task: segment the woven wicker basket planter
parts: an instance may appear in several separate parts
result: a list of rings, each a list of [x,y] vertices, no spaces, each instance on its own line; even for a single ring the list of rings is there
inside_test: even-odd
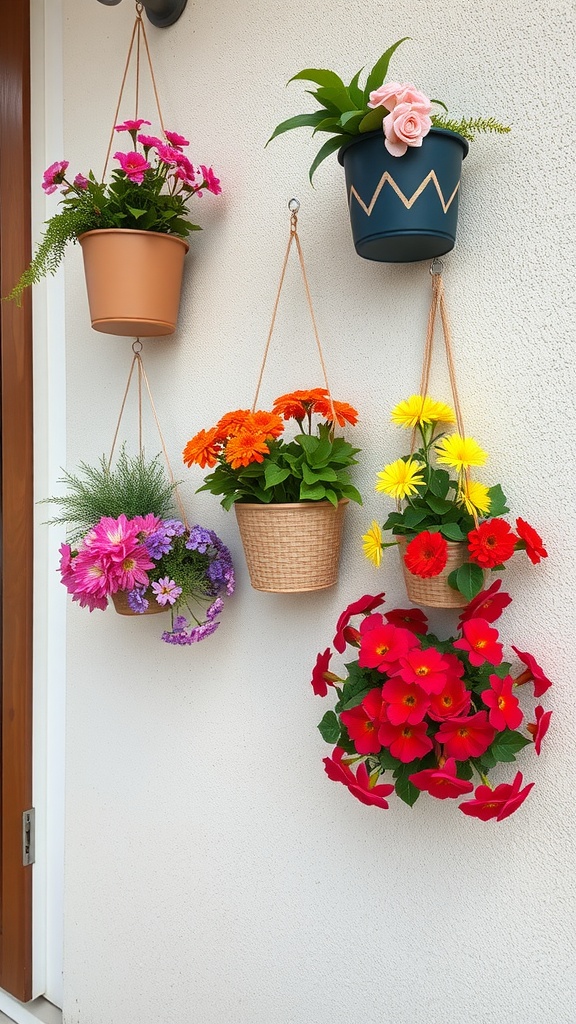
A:
[[[430,578],[421,578],[411,573],[407,568],[404,561],[404,555],[408,542],[405,537],[397,537],[407,594],[410,600],[417,604],[430,607],[445,608],[464,608],[469,601],[460,592],[452,588],[447,581],[449,574],[467,561],[469,556],[468,548],[466,542],[448,542],[448,559],[444,570],[438,576]]]
[[[110,595],[116,611],[118,614],[139,617],[143,615],[155,614],[168,611],[170,606],[163,606],[159,605],[155,598],[153,591],[149,588],[144,595],[149,602],[148,607],[144,612],[134,612],[130,607],[128,603],[128,591],[119,591]]]
[[[349,499],[342,499],[336,509],[329,501],[287,504],[250,504],[238,503],[234,505],[249,572],[252,587],[257,590],[276,593],[304,592],[324,589],[334,585],[337,580],[344,514]]]

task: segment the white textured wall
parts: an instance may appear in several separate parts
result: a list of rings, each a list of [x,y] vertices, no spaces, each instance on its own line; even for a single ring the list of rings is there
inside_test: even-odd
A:
[[[576,1017],[574,958],[574,554],[573,250],[571,50],[575,29],[567,1],[399,0],[391,8],[371,0],[277,3],[266,0],[190,0],[180,23],[166,31],[148,30],[167,125],[192,138],[191,159],[215,164],[225,196],[196,201],[205,231],[192,241],[177,335],[145,344],[145,359],[175,466],[185,440],[228,410],[251,402],[287,235],[287,199],[301,198],[301,233],[334,395],[359,407],[362,421],[353,436],[364,450],[357,477],[366,505],[350,510],[339,586],[318,595],[270,596],[251,591],[235,523],[211,495],[193,495],[203,474],[181,469],[191,517],[220,531],[236,557],[239,585],[215,637],[194,649],[177,649],[160,643],[158,622],[69,609],[64,1017],[67,1024],[520,1024],[574,1024]],[[455,115],[491,114],[514,125],[511,137],[478,139],[465,162],[458,247],[446,260],[446,283],[467,429],[492,453],[485,479],[502,482],[514,508],[544,533],[551,557],[535,570],[520,556],[505,578],[516,599],[502,624],[506,638],[537,655],[553,679],[554,723],[539,760],[527,749],[519,766],[537,786],[518,814],[499,825],[467,819],[454,807],[423,797],[412,811],[396,800],[387,813],[362,806],[325,777],[320,759],[328,752],[315,727],[325,708],[307,682],[316,652],[328,644],[339,609],[359,594],[385,588],[394,604],[406,602],[394,554],[379,573],[362,559],[359,536],[372,518],[385,519],[386,504],[373,490],[376,471],[401,452],[388,410],[417,388],[429,297],[428,267],[374,265],[355,256],[350,237],[342,172],[334,157],[321,168],[313,191],[306,180],[315,145],[305,130],[262,147],[277,122],[303,109],[304,89],[287,78],[305,66],[329,66],[349,77],[403,34],[414,38],[397,53],[392,73],[445,100]],[[64,0],[65,155],[74,171],[101,168],[133,15],[131,2],[109,9],[92,0]],[[89,326],[79,250],[67,257],[69,466],[96,459],[109,445],[130,360],[130,341],[94,334]],[[291,267],[263,393],[265,403],[285,390],[322,383],[295,262]],[[437,370],[434,394],[449,399],[445,372]]]

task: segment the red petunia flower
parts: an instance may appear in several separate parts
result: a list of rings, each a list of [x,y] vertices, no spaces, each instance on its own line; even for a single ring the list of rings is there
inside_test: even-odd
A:
[[[424,718],[430,703],[429,698],[421,687],[413,683],[409,683],[396,676],[386,682],[382,689],[382,696],[386,704],[386,714],[389,721],[394,725],[398,725],[406,723],[411,725],[420,723]]]
[[[401,661],[397,673],[406,683],[416,683],[428,694],[441,692],[445,685],[449,666],[444,657],[434,647],[423,651],[419,648],[410,651]]]
[[[459,779],[456,772],[456,762],[454,758],[448,758],[442,767],[423,770],[409,776],[410,781],[420,790],[429,792],[433,796],[439,799],[455,798],[473,791],[474,787],[472,781]]]
[[[487,712],[482,710],[470,716],[461,716],[442,722],[435,738],[437,742],[443,744],[446,756],[461,761],[465,761],[472,757],[479,757],[485,752],[492,742],[497,731],[488,721]]]
[[[456,675],[449,675],[442,691],[438,694],[432,694],[430,698],[430,707],[428,713],[430,718],[436,721],[442,721],[456,717],[467,715],[471,702],[471,695],[462,682]]]
[[[526,521],[521,518],[516,518],[516,530],[521,542],[517,545],[517,549],[525,549],[529,558],[533,564],[538,564],[541,560],[549,555],[544,547],[542,539],[536,531]]]
[[[547,678],[541,668],[532,655],[527,652],[522,652],[512,645],[512,648],[520,659],[526,666],[526,670],[519,676],[515,680],[516,685],[520,685],[533,679],[534,683],[534,695],[537,699],[544,694],[552,685],[552,681]]]
[[[509,559],[514,552],[518,537],[513,533],[509,524],[501,519],[495,518],[482,523],[468,534],[468,548],[472,561],[487,569],[496,567]]]
[[[511,603],[512,599],[508,593],[498,593],[502,583],[502,579],[496,579],[488,589],[482,591],[473,598],[461,613],[459,620],[460,628],[464,622],[472,618],[479,617],[490,623],[499,618],[503,610]]]
[[[350,710],[341,712],[340,717],[347,730],[356,750],[360,754],[379,753],[382,744],[378,737],[378,732],[382,717],[382,694],[380,688],[375,688],[369,692],[358,706]]]
[[[418,758],[425,756],[433,747],[433,742],[427,734],[427,722],[421,722],[415,725],[406,724],[395,726],[385,721],[379,728],[379,738],[383,746],[388,747],[392,755],[404,763],[409,763]]]
[[[406,656],[412,647],[418,645],[418,640],[411,632],[388,623],[384,624],[381,615],[372,615],[363,621],[360,627],[361,639],[358,663],[361,668],[375,668],[384,673],[393,674],[399,665],[400,659]],[[380,620],[380,624],[373,620]]]
[[[464,635],[461,639],[454,642],[453,647],[467,652],[471,665],[478,667],[487,661],[493,665],[499,665],[502,660],[502,644],[496,642],[498,631],[490,627],[485,620],[478,618],[473,618],[463,624],[462,630]]]
[[[495,818],[499,822],[513,813],[524,801],[533,787],[534,783],[529,784],[522,790],[523,775],[518,771],[512,785],[504,783],[499,785],[493,790],[488,786],[484,785],[477,787],[474,799],[460,804],[459,808],[467,815],[477,817],[484,821]]]
[[[395,609],[384,614],[384,618],[391,624],[407,629],[417,635],[425,635],[427,631],[428,619],[424,612],[419,608],[413,608],[409,609]]]
[[[503,679],[492,673],[489,678],[490,688],[482,692],[482,700],[490,710],[488,714],[489,722],[498,731],[502,731],[506,728],[514,730],[519,727],[523,719],[523,714],[519,706],[518,699],[512,694],[512,688],[514,681],[509,674]]]
[[[327,695],[328,691],[326,675],[332,654],[331,649],[327,648],[325,651],[318,654],[312,675],[311,683],[314,693],[319,696],[324,697]],[[333,673],[328,673],[331,677]],[[333,680],[330,680],[332,686]]]
[[[336,634],[333,641],[333,644],[337,652],[343,653],[346,646],[346,639],[344,635],[344,629],[348,625],[350,618],[357,614],[364,613],[369,613],[384,603],[384,592],[374,596],[366,595],[356,601],[349,604],[339,617],[336,626]]]
[[[336,747],[333,752],[332,758],[327,757],[323,759],[326,773],[331,780],[343,783],[356,798],[362,803],[387,809],[389,805],[386,799],[394,790],[394,786],[389,784],[375,784],[371,781],[364,763],[360,764],[355,775],[347,765],[343,764],[342,759],[345,753],[342,748]]]
[[[404,563],[411,573],[421,578],[430,578],[439,575],[446,566],[448,551],[447,540],[439,533],[431,533],[426,530],[419,534],[407,545],[404,555]]]
[[[535,707],[536,723],[528,723],[527,728],[528,732],[532,735],[535,746],[535,751],[538,756],[541,750],[541,743],[548,730],[552,713],[552,711],[544,712],[543,706],[539,705]]]

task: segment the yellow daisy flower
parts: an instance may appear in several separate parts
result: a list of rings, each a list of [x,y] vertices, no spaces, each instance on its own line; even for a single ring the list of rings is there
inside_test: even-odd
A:
[[[370,528],[362,538],[364,554],[376,567],[380,567],[382,556],[382,532],[380,526],[377,521],[373,521]]]
[[[376,491],[384,492],[399,500],[418,493],[417,486],[425,483],[424,477],[418,472],[424,468],[424,464],[411,458],[406,461],[399,459],[385,467],[383,472],[378,473],[378,482],[375,487]]]
[[[484,464],[487,458],[487,454],[474,439],[460,436],[459,434],[453,434],[441,439],[436,446],[437,458],[438,463],[445,464],[460,472],[472,466],[480,466]]]
[[[428,396],[412,395],[409,399],[402,401],[392,410],[391,419],[394,424],[410,429],[419,426],[439,421],[450,423],[455,422],[455,414],[448,406],[441,402],[436,401]]]
[[[465,480],[459,495],[459,499],[465,506],[470,515],[474,515],[475,512],[484,515],[490,511],[491,501],[488,493],[489,489],[484,485],[478,482]]]

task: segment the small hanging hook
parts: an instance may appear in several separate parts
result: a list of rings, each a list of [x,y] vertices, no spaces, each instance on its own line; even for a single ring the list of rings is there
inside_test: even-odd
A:
[[[297,226],[298,212],[300,208],[300,203],[298,199],[293,198],[288,201],[288,207],[291,215],[290,219],[291,227],[291,235],[295,235]]]
[[[440,258],[435,257],[432,262],[429,269],[429,273],[433,276],[437,275],[441,275],[444,269],[444,263]]]
[[[142,351],[143,345],[140,339],[136,338],[134,342],[132,344],[132,351],[136,354],[140,353]]]

